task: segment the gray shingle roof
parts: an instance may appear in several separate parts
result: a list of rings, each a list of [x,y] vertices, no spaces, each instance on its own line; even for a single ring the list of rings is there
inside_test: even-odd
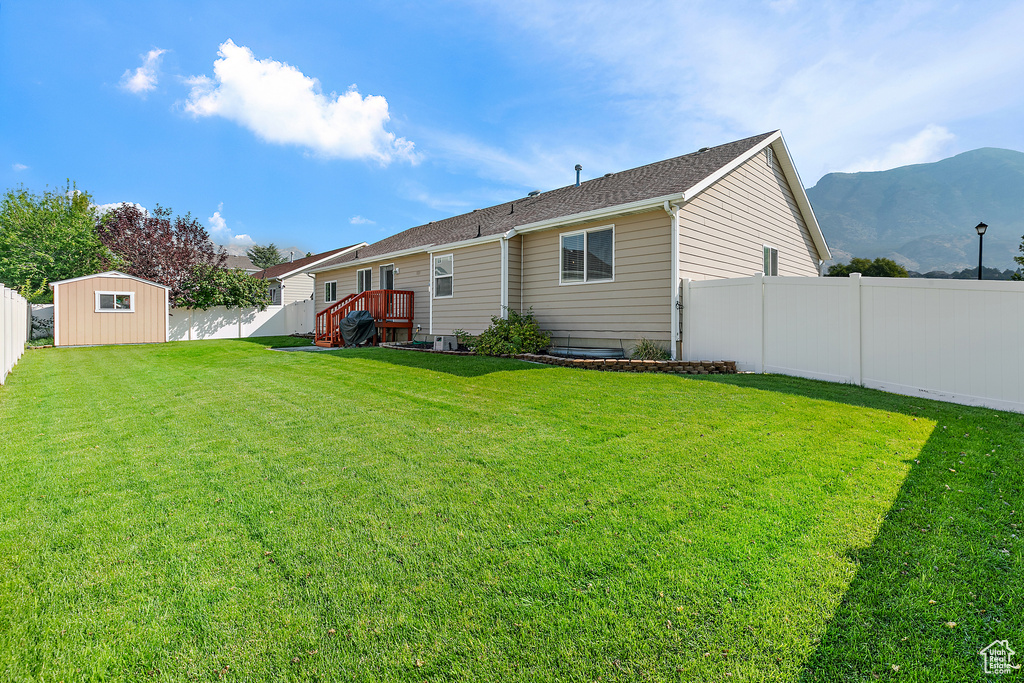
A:
[[[288,261],[255,273],[253,276],[264,279],[271,279],[280,277],[301,269],[324,259],[332,254],[344,251],[356,245],[349,246],[323,252],[291,261]]]
[[[323,263],[317,271],[359,259],[364,259],[433,244],[442,245],[506,232],[514,227],[595,210],[681,193],[693,187],[772,135],[774,131],[583,182],[579,187],[572,185],[412,228]]]

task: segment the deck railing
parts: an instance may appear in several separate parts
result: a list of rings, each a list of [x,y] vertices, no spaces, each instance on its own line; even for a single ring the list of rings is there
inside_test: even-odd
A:
[[[317,314],[315,328],[315,341],[319,344],[328,344],[332,346],[340,346],[343,342],[340,331],[340,322],[353,311],[362,310],[368,311],[374,318],[378,328],[392,328],[403,327],[411,330],[414,313],[414,292],[405,290],[368,290],[363,292],[350,295]]]

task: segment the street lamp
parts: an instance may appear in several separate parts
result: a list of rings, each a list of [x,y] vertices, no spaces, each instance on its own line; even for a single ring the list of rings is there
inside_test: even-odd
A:
[[[978,280],[982,280],[982,260],[983,238],[988,226],[982,222],[978,222],[980,223],[974,228],[979,236],[979,257]]]

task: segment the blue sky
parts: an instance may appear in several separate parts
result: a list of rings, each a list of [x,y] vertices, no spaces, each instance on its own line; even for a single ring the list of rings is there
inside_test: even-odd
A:
[[[316,252],[364,240],[371,242],[417,224],[573,182],[577,162],[587,179],[781,127],[807,187],[830,171],[876,170],[935,160],[982,146],[1024,149],[1024,4],[1009,2],[840,2],[793,0],[754,2],[443,2],[439,3],[97,2],[25,0],[0,4],[0,183],[40,191],[70,178],[102,204],[128,201],[151,207],[158,203],[200,217],[219,243],[274,243]]]

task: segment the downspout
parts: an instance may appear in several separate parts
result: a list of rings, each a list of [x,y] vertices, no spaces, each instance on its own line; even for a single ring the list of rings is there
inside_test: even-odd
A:
[[[502,235],[500,240],[501,250],[501,278],[500,297],[501,303],[500,318],[508,318],[509,298],[509,277],[510,273],[509,264],[509,240],[516,235],[516,229],[514,227]]]
[[[433,328],[432,324],[433,316],[433,298],[434,270],[433,251],[428,252],[428,266],[429,282],[428,286],[429,304],[428,331],[428,335],[433,336]]]
[[[671,221],[671,280],[670,284],[671,320],[670,324],[671,328],[670,356],[672,360],[678,360],[679,329],[680,313],[679,286],[679,218],[677,206],[665,200],[663,208],[669,216]]]

